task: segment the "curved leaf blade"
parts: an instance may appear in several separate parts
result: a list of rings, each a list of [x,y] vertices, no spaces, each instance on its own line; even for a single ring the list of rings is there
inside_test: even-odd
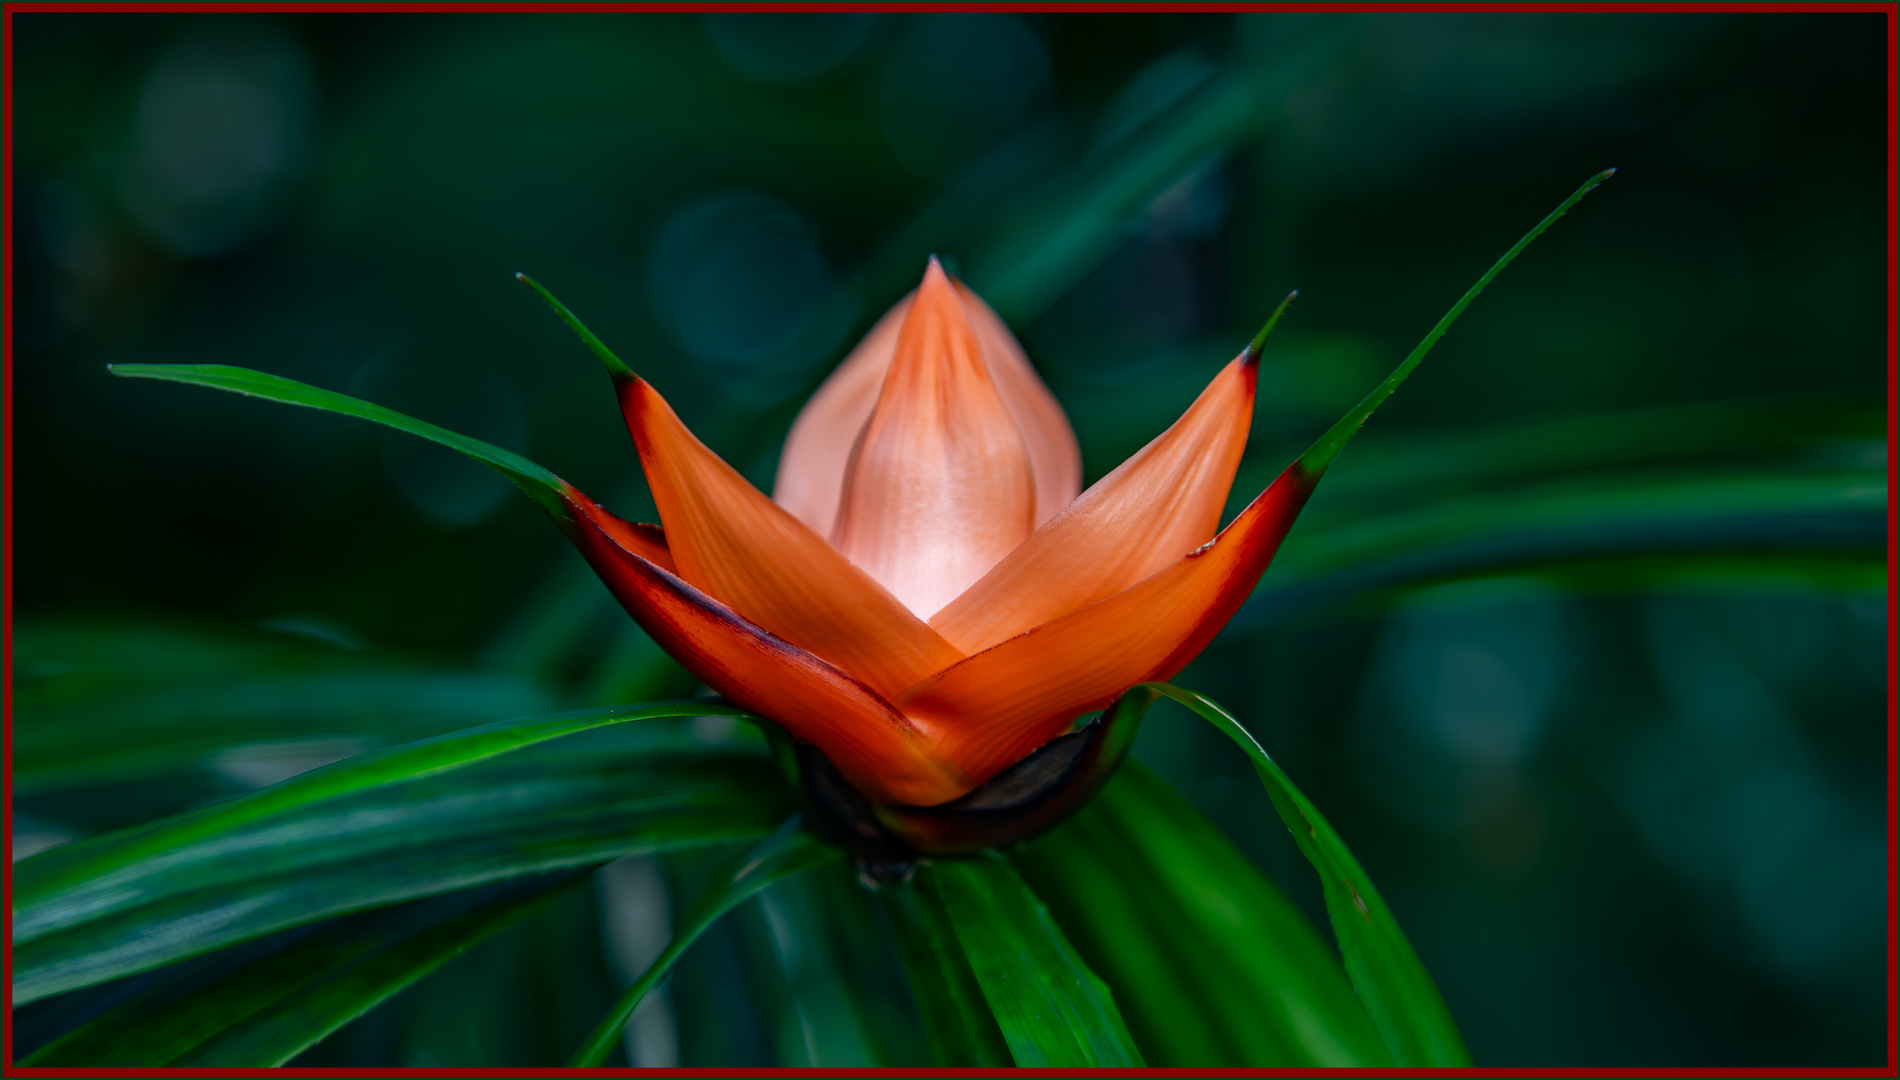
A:
[[[219,834],[304,806],[388,784],[415,779],[458,768],[537,743],[609,725],[668,717],[720,715],[751,719],[742,709],[722,703],[688,701],[641,706],[612,706],[541,717],[511,719],[359,755],[303,774],[243,798],[133,829],[69,844],[22,862],[15,870],[15,913],[32,910],[52,896],[88,883],[94,888],[113,888],[117,877],[133,864],[213,840]],[[41,922],[16,914],[16,941],[25,927],[29,941]]]
[[[542,870],[600,862],[628,853],[758,836],[784,813],[787,798],[765,758],[724,752],[660,753],[650,744],[617,750],[552,747],[475,769],[460,768],[502,752],[586,727],[663,716],[737,713],[729,705],[687,704],[601,711],[486,727],[342,762],[248,797],[122,832],[58,847],[15,865],[14,968],[16,1001],[25,1001],[146,969],[300,922]]]
[[[1405,380],[1488,284],[1528,246],[1596,187],[1616,172],[1612,167],[1591,177],[1507,251],[1452,307],[1388,377],[1308,448],[1296,462],[1296,466],[1309,475],[1323,473],[1371,415]]]
[[[1172,1067],[1370,1067],[1391,1063],[1344,974],[1336,951],[1320,938],[1300,911],[1227,838],[1153,772],[1131,760],[1089,807],[1012,859],[1092,966],[1109,982],[1129,1024],[1154,1065]]]
[[[843,852],[824,844],[802,828],[802,815],[793,815],[768,837],[742,855],[730,872],[716,879],[713,885],[699,898],[678,925],[666,949],[626,991],[568,1063],[570,1067],[597,1067],[603,1064],[630,1017],[646,994],[664,978],[680,957],[718,919],[771,884],[841,858]]]
[[[882,888],[875,894],[888,917],[932,1054],[940,1067],[985,1068],[1009,1067],[1014,1059],[958,939],[940,891],[931,883],[913,878],[907,885]]]
[[[1246,752],[1294,839],[1321,877],[1326,904],[1349,976],[1394,1061],[1402,1067],[1470,1067],[1471,1058],[1437,988],[1373,884],[1333,828],[1237,720],[1205,696],[1165,683],[1147,684],[1211,722]]]
[[[974,858],[947,860],[922,873],[937,884],[964,952],[1018,1067],[1140,1067],[1145,1063],[1114,1002],[1109,988],[1081,959],[1038,898],[1000,855],[990,852]]]
[[[199,625],[166,621],[28,621],[15,626],[14,794],[21,794],[180,774],[204,765],[244,760],[250,751],[317,752],[334,745],[333,758],[385,744],[411,741],[506,718],[549,712],[557,706],[545,687],[516,674],[438,668],[271,635],[213,632]]]
[[[1567,481],[1452,496],[1421,506],[1353,517],[1320,511],[1298,526],[1235,624],[1241,628],[1373,591],[1497,573],[1567,574],[1577,569],[1606,584],[1639,585],[1659,578],[1704,576],[1718,561],[1752,577],[1805,575],[1820,580],[1884,584],[1884,476],[1859,470],[1790,475],[1643,477]]]
[[[523,273],[516,273],[516,279],[531,288],[598,359],[616,381],[635,377],[635,373],[595,335],[563,304],[547,289],[536,280]]]
[[[230,365],[183,365],[117,364],[107,366],[111,373],[121,377],[154,379],[207,387],[371,421],[432,441],[461,453],[496,470],[511,480],[559,521],[569,521],[562,481],[554,473],[518,454],[360,399],[278,376]]]
[[[201,987],[180,987],[181,979],[164,980],[135,999],[106,1012],[21,1059],[20,1065],[50,1067],[162,1066],[273,1067],[282,1064],[579,880],[575,873],[558,873],[545,878],[453,894],[342,917],[310,934],[293,934],[285,945]]]
[[[668,851],[758,837],[768,831],[790,806],[769,763],[760,757],[595,752],[531,755],[528,760],[380,790],[369,797],[336,801],[314,813],[277,819],[208,856],[156,867],[126,885],[136,898],[15,947],[15,1000],[27,1000],[133,973],[316,919],[536,873],[605,862],[624,855]]]

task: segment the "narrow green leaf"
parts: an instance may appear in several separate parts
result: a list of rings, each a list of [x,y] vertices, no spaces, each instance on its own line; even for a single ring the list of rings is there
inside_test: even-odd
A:
[[[569,1067],[597,1067],[604,1063],[629,1019],[645,995],[667,975],[681,955],[719,918],[772,883],[841,858],[843,853],[822,843],[802,828],[802,816],[794,815],[763,841],[740,857],[731,871],[717,879],[678,922],[670,943],[649,968],[623,995],[569,1062]]]
[[[818,1060],[800,1064],[842,1066],[853,1052],[868,1064],[886,1068],[928,1066],[935,1060],[909,986],[901,955],[878,900],[882,891],[866,888],[854,860],[841,860],[815,872],[778,885],[758,899],[757,910],[769,926],[787,928],[802,944],[796,953],[779,948],[776,931],[770,950],[784,982],[793,993],[792,1006],[807,1018]]]
[[[524,274],[516,273],[516,278],[534,290],[603,364],[610,375],[616,380],[636,377],[635,373],[538,281]]]
[[[200,987],[180,986],[181,979],[163,980],[140,996],[100,1015],[20,1060],[22,1065],[50,1067],[175,1066],[226,1067],[274,1067],[283,1063],[532,909],[555,892],[582,879],[572,872],[403,904],[341,918],[309,934],[289,934],[286,944]]]
[[[947,860],[921,871],[937,883],[965,954],[1018,1067],[1137,1067],[1145,1064],[1105,984],[1084,963],[1034,893],[1000,855],[988,852],[974,858]]]
[[[992,1068],[1011,1066],[1013,1058],[967,959],[934,880],[922,875],[907,883],[883,887],[875,894],[889,920],[936,1064],[941,1067]]]
[[[1446,495],[1528,481],[1542,483],[1581,473],[1641,469],[1729,466],[1738,473],[1765,473],[1813,464],[1843,466],[1856,458],[1867,468],[1885,464],[1885,412],[1858,399],[1800,397],[1707,402],[1569,417],[1542,416],[1530,422],[1516,420],[1485,430],[1472,431],[1459,427],[1423,434],[1380,432],[1375,440],[1358,442],[1351,465],[1334,471],[1305,514],[1332,504],[1350,503],[1384,507],[1396,500],[1407,505],[1434,501]],[[1276,460],[1255,462],[1254,487],[1264,486],[1281,468]]]
[[[1590,178],[1501,257],[1453,306],[1385,381],[1322,435],[1295,463],[1309,474],[1319,474],[1326,470],[1371,414],[1410,374],[1462,313],[1490,282],[1532,242],[1594,188],[1615,173],[1616,169],[1608,169]]]
[[[752,718],[737,707],[717,702],[689,701],[589,709],[550,716],[506,720],[359,755],[309,772],[246,797],[110,835],[72,843],[22,862],[15,872],[15,912],[28,910],[52,895],[88,882],[111,889],[126,867],[158,855],[171,854],[268,817],[333,798],[454,769],[541,742],[605,726],[668,717],[715,715]]]
[[[1130,760],[1092,803],[1063,826],[1034,842],[1013,860],[1092,967],[1106,979],[1151,1064],[1170,1067],[1249,1067],[1383,1066],[1391,1063],[1331,948],[1270,881],[1209,822],[1142,764]]]
[[[505,475],[560,522],[569,521],[561,479],[545,468],[511,451],[346,395],[245,368],[222,365],[183,365],[113,364],[108,369],[112,374],[124,377],[154,379],[208,387],[372,421],[432,441],[459,452]]]
[[[1463,494],[1382,513],[1344,513],[1317,506],[1292,534],[1236,626],[1378,590],[1501,572],[1556,572],[1580,564],[1602,563],[1591,576],[1610,583],[1619,564],[1624,587],[1652,580],[1663,566],[1657,560],[1674,560],[1682,574],[1717,559],[1753,561],[1760,575],[1812,563],[1831,580],[1841,579],[1842,564],[1859,563],[1862,581],[1885,569],[1885,479],[1877,471],[1830,471],[1788,474],[1584,477]]]
[[[431,669],[376,653],[362,653],[285,638],[211,632],[187,623],[88,620],[21,623],[15,629],[14,791],[16,795],[179,773],[241,748],[267,749],[276,744],[334,743],[333,758],[379,745],[423,738],[499,719],[548,711],[554,705],[547,691],[524,677],[502,673]]]
[[[1321,876],[1326,903],[1348,974],[1376,1029],[1395,1062],[1402,1067],[1467,1067],[1472,1063],[1462,1039],[1436,987],[1377,890],[1332,827],[1237,720],[1203,695],[1164,683],[1147,684],[1210,721],[1246,752],[1298,846]]]
[[[1267,321],[1245,349],[1244,354],[1256,362],[1262,354],[1265,346],[1272,335],[1279,322],[1298,295],[1298,290],[1293,290],[1281,302],[1271,314]]]
[[[14,955],[15,1000],[24,1001],[148,968],[300,922],[497,879],[651,850],[757,835],[784,811],[783,789],[762,757],[727,753],[667,754],[643,744],[615,752],[559,745],[473,770],[462,767],[560,735],[627,721],[671,716],[739,715],[734,708],[712,703],[681,703],[504,723],[346,760],[240,799],[109,835],[63,845],[15,864]]]
[[[214,850],[186,849],[178,860],[158,860],[125,877],[123,894],[98,899],[99,912],[55,910],[68,925],[15,944],[15,1000],[27,1000],[141,971],[274,931],[330,916],[524,875],[603,862],[628,854],[668,851],[762,836],[789,806],[770,764],[756,756],[590,752],[530,753],[526,758],[330,802],[312,813],[288,815],[229,838]]]

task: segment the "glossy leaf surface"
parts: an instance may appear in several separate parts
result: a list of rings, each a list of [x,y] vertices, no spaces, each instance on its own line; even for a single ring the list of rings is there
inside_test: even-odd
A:
[[[713,883],[676,924],[674,935],[664,951],[622,996],[569,1063],[570,1067],[601,1066],[642,998],[668,974],[681,955],[719,918],[773,883],[842,858],[842,852],[822,843],[802,828],[802,817],[794,815],[758,844],[738,858],[728,872],[715,878]]]
[[[926,872],[942,890],[944,904],[970,965],[1018,1067],[1127,1067],[1145,1064],[1104,982],[1084,963],[1036,896],[1003,858],[993,852],[966,859],[947,860]]]
[[[941,891],[932,875],[919,875],[910,882],[881,888],[876,895],[891,924],[896,942],[936,1065],[944,1067],[989,1068],[1008,1067],[1014,1059],[967,958],[945,906]]]
[[[15,865],[15,996],[19,1002],[139,971],[263,933],[340,913],[549,869],[606,861],[619,855],[759,835],[786,812],[780,783],[762,757],[726,754],[656,754],[649,744],[621,750],[556,746],[473,770],[461,767],[556,736],[632,720],[684,715],[734,715],[729,705],[684,703],[506,722],[346,760],[241,799],[105,836],[67,844]]]
[[[1321,877],[1326,904],[1345,963],[1345,970],[1395,1063],[1410,1067],[1467,1067],[1472,1063],[1461,1037],[1436,987],[1383,899],[1333,828],[1237,720],[1203,695],[1164,683],[1149,684],[1212,723],[1246,752],[1296,842]]]
[[[343,917],[302,934],[291,930],[277,947],[206,982],[195,978],[188,963],[128,1002],[111,1009],[20,1060],[23,1065],[51,1067],[133,1066],[268,1067],[281,1064],[530,910],[551,893],[578,880],[573,873],[558,874],[401,904]]]
[[[1340,966],[1338,954],[1274,885],[1205,818],[1144,765],[1130,761],[1089,807],[1012,859],[1091,966],[1107,981],[1151,1064],[1172,1067],[1252,1067],[1379,1066],[1391,1063]]]

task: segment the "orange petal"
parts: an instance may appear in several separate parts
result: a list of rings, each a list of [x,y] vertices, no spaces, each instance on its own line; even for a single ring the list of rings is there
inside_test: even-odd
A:
[[[1075,434],[1062,408],[1035,371],[1022,348],[1003,320],[970,287],[955,281],[970,320],[978,335],[997,389],[1023,437],[1031,463],[1036,493],[1035,525],[1039,527],[1075,499],[1081,488],[1081,457]]]
[[[848,464],[832,544],[922,617],[937,611],[990,569],[1033,531],[1034,485],[1025,444],[998,391],[962,300],[933,258],[900,332],[892,365]]]
[[[1076,499],[967,590],[930,619],[932,627],[965,653],[972,654],[1119,592],[1168,566],[1214,536],[1249,432],[1258,365],[1247,352],[1224,368],[1174,425]]]
[[[876,692],[831,664],[771,634],[620,542],[625,524],[572,488],[564,488],[578,519],[570,533],[580,551],[640,626],[665,650],[726,698],[781,725],[793,734],[817,745],[859,790],[877,801],[929,805],[955,798],[974,786],[960,771],[936,758],[923,734]]]
[[[773,490],[773,499],[820,535],[829,536],[835,523],[844,474],[853,445],[871,414],[895,352],[899,332],[912,300],[907,295],[886,313],[800,410],[783,447]]]
[[[1205,646],[1248,596],[1318,479],[1295,463],[1213,541],[1131,588],[968,658],[898,697],[897,706],[921,728],[940,734],[939,752],[979,784],[1062,732],[1078,714],[1105,707],[1133,684],[1172,677]]]
[[[684,426],[660,395],[642,379],[632,378],[618,382],[621,404],[663,523],[677,575],[771,633],[851,673],[881,694],[893,695],[962,656],[886,590],[795,517],[771,501],[701,443]]]

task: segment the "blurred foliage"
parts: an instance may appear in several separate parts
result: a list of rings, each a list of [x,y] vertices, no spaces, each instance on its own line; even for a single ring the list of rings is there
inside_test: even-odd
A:
[[[1271,346],[1237,500],[1249,497],[1392,366],[1472,279],[1564,193],[1605,165],[1622,171],[1500,278],[1334,468],[1251,604],[1178,682],[1226,702],[1349,841],[1434,975],[1479,1064],[1874,1064],[1884,1047],[1885,301],[1885,36],[1881,16],[1768,14],[284,16],[14,14],[15,854],[234,796],[346,754],[532,711],[679,696],[694,684],[629,623],[536,509],[475,463],[391,431],[103,373],[110,362],[241,364],[360,396],[532,457],[634,519],[654,516],[604,379],[513,273],[535,274],[670,399],[703,440],[762,485],[798,403],[938,251],[1007,315],[1075,423],[1092,480],[1164,428],[1290,287],[1302,294]],[[928,1038],[906,993],[896,920],[836,867],[773,887],[709,930],[637,1012],[613,1061],[716,1066],[926,1064]],[[515,922],[297,1059],[326,1066],[558,1063],[665,944],[675,899],[701,895],[725,853],[636,856],[535,906],[508,892],[465,898]],[[1239,752],[1180,711],[1149,721],[1136,751],[1324,927],[1321,891]],[[21,1010],[22,1048],[109,1004],[76,991]],[[430,958],[397,909],[322,932]],[[668,736],[719,746],[732,721],[700,716]]]

